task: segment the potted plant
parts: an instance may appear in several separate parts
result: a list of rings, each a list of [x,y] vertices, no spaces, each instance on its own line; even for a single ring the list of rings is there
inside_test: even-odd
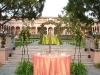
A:
[[[71,71],[70,69],[72,75],[87,75],[87,71],[86,66],[82,63],[81,58],[81,53],[80,49],[83,36],[82,32],[80,32],[82,31],[77,29],[74,33],[73,37],[76,42],[76,46],[75,50],[74,59],[71,65],[71,69],[70,67]],[[78,56],[78,62],[76,64],[76,60],[74,63],[76,51],[77,46],[78,47],[79,47],[78,53],[79,51]]]
[[[97,63],[100,62],[100,58],[99,60],[100,54],[100,50],[98,49],[99,45],[100,35],[95,35],[93,36],[94,40],[94,48],[96,48],[92,51],[93,50],[89,50],[89,52],[88,52],[91,57],[93,60],[92,59],[93,63]]]
[[[81,61],[77,63],[73,62],[72,61],[71,67],[70,69],[72,70],[70,70],[72,75],[87,75],[88,73],[86,66],[85,66]]]
[[[29,62],[29,59],[28,48],[24,46],[27,46],[28,42],[27,42],[30,38],[30,34],[28,29],[27,28],[23,28],[19,35],[20,40],[22,43],[23,48],[22,51],[22,55],[21,62],[19,62],[19,64],[15,71],[16,74],[19,75],[33,75],[33,66],[31,62]],[[25,54],[27,54],[28,58],[28,60],[25,56]],[[26,52],[27,52],[28,53],[26,53]]]
[[[100,63],[95,63],[94,65],[95,67],[100,69]]]
[[[15,71],[16,75],[33,75],[33,67],[32,63],[27,60],[24,58],[23,57],[23,61],[19,62],[19,64]]]

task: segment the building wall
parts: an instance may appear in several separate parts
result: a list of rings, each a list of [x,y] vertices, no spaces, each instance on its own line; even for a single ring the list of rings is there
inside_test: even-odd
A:
[[[57,21],[57,17],[41,17],[39,18],[35,20],[33,20],[35,21],[31,24],[27,22],[27,24],[30,28],[30,33],[33,34],[39,34],[40,28],[42,23],[47,22],[45,21],[51,20],[55,22],[59,22]],[[15,34],[19,34],[22,29],[23,26],[25,26],[23,22],[21,21],[23,20],[15,20],[13,19],[7,23],[2,27],[0,27],[0,29],[6,28],[9,33]],[[45,34],[48,34],[49,33],[49,29],[52,28],[52,29],[55,33],[55,28],[56,26],[52,24],[48,24],[50,25],[46,25],[44,26],[46,30],[45,29]],[[63,30],[62,35],[66,35],[65,34],[67,35],[70,34],[65,31],[67,30]],[[64,24],[61,26],[66,26]]]
[[[30,33],[33,34],[39,34],[40,32],[41,24],[48,21],[49,20],[51,20],[55,22],[60,22],[56,19],[58,19],[58,17],[41,17],[35,20],[34,21],[32,24],[28,21],[27,23],[26,21],[27,24],[30,28]],[[0,31],[5,28],[6,29],[8,33],[17,34],[19,34],[22,29],[23,26],[25,26],[23,22],[21,21],[23,20],[18,20],[12,19],[12,20],[6,23],[3,27],[1,25],[0,27]],[[91,28],[93,34],[100,34],[100,24],[98,20],[96,19],[94,19],[94,25],[92,26],[92,30]],[[44,34],[48,35],[50,27],[52,29],[54,33],[57,33],[55,29],[56,26],[54,24],[51,24],[43,26],[45,27],[45,33]],[[66,29],[61,32],[62,35],[69,35],[72,33],[68,31],[71,29]],[[62,27],[66,25],[64,24],[62,24]],[[1,20],[0,22],[2,22]]]

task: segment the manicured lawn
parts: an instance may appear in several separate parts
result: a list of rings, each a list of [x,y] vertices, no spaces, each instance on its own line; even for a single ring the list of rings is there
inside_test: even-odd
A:
[[[74,45],[76,45],[75,40],[62,40],[62,42],[64,42]],[[18,39],[16,39],[15,42],[15,47],[20,46],[22,46],[22,42]],[[31,39],[27,41],[27,44],[31,43],[35,41],[39,41],[39,39],[32,39],[31,37]],[[85,47],[85,40],[83,39],[82,38],[81,47]]]
[[[18,39],[16,39],[15,42],[14,46],[16,47],[21,46],[22,46],[22,42]],[[38,41],[40,39],[31,39],[33,38],[29,39],[26,43],[25,41],[25,44],[29,44],[35,41]]]
[[[74,45],[76,45],[76,44],[75,40],[61,40],[64,42]],[[83,38],[81,42],[81,47],[85,47],[85,40]]]

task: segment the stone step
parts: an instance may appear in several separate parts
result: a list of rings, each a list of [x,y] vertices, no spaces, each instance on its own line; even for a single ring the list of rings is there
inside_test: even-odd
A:
[[[22,59],[18,60],[6,61],[6,64],[10,64],[8,65],[13,64],[17,64],[22,61],[20,60]],[[93,62],[87,61],[83,61],[81,62],[85,64],[83,65],[89,66],[93,66],[94,65]],[[28,60],[32,63],[34,62],[32,60]],[[73,61],[77,63],[79,61],[75,60]]]
[[[18,57],[8,57],[9,61],[11,59],[12,61],[12,59],[16,60],[22,58],[23,57],[21,56],[16,56]],[[90,59],[85,57],[81,57],[81,59],[79,56],[79,59],[84,60],[90,61],[91,59],[90,57]],[[25,58],[33,59],[32,58],[34,57],[29,56],[29,58],[27,54],[26,56],[22,56]],[[78,57],[75,57],[75,60],[78,60]],[[74,57],[71,57],[71,59],[74,59]]]
[[[74,54],[74,53],[63,53],[67,55],[70,54],[73,57],[75,55],[75,57],[77,57],[80,56],[79,54]],[[17,56],[22,56],[22,53],[15,53],[15,54],[12,54],[12,57],[14,57],[14,56],[17,57]],[[34,53],[27,54],[27,53],[25,54],[26,56],[29,55],[29,56],[33,56],[34,54],[38,54],[39,52],[34,52]],[[81,57],[88,57],[88,54],[81,54]],[[46,52],[40,54],[44,54],[44,55],[47,54]],[[52,54],[57,54],[57,53],[52,53]],[[24,54],[23,54],[24,55]]]
[[[78,59],[78,58],[90,60],[92,59],[87,57],[89,56],[80,56],[82,57],[76,56],[75,57],[73,56],[70,58],[75,59],[73,58]],[[12,57],[8,57],[8,59],[15,59],[23,57],[21,56],[23,55],[13,55]],[[28,55],[24,55],[22,56],[26,58],[28,57]],[[29,55],[29,59],[30,58],[34,57],[32,56],[34,55]]]
[[[49,46],[43,45],[43,48],[42,46],[38,46],[32,47],[35,45],[31,45],[33,46],[30,46],[26,48],[25,47],[25,54],[26,52],[25,58],[28,58],[27,51],[28,49],[29,58],[30,62],[32,62],[33,64],[32,58],[34,53],[35,54],[39,54],[37,53],[45,54],[49,52]],[[61,53],[70,54],[72,57],[72,61],[74,58],[74,54],[75,56],[75,62],[79,61],[78,60],[79,50],[77,47],[76,51],[76,55],[75,52],[75,48],[74,47],[70,48],[56,48],[56,47],[61,47],[59,46],[54,47],[56,46],[53,46],[51,49],[51,54],[52,54],[56,53],[57,55],[57,52]],[[22,56],[22,48],[24,50],[22,47],[17,47],[15,51],[14,49],[12,52],[12,57],[8,57],[8,61],[7,59],[6,64],[18,64],[19,61],[20,63]],[[81,54],[81,58],[82,62],[86,65],[93,65],[93,63],[91,59],[92,58],[88,58],[88,52],[85,52],[84,49],[82,49],[80,50]]]
[[[30,49],[34,50],[32,49],[49,49],[49,45],[48,47],[43,46],[45,47],[38,46],[37,48],[35,47],[27,47],[21,48],[23,47],[14,49],[17,50],[28,49],[29,50]],[[66,48],[60,47],[58,48],[54,47],[56,48],[51,47],[51,49],[55,49],[62,50],[79,50],[79,48],[75,49],[76,48]],[[84,48],[80,48],[80,51],[84,51]]]

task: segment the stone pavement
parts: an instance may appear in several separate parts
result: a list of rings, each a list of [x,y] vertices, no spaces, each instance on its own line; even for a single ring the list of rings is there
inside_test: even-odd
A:
[[[16,75],[14,72],[17,66],[15,65],[4,65],[4,66],[0,68],[0,75]],[[89,75],[100,75],[100,69],[98,69],[93,66],[87,66],[88,74]]]
[[[17,66],[18,65],[6,65],[8,64],[5,65],[1,67],[0,68],[0,75],[16,75],[14,72]],[[93,66],[87,66],[88,74],[89,75],[100,75],[100,69],[98,69]],[[55,48],[59,48],[57,47],[61,48],[65,48],[63,47],[70,48],[76,48],[74,46],[66,43],[65,42],[64,44],[59,46],[57,45],[51,47]],[[30,49],[32,47],[33,49],[33,45],[35,47],[42,47],[40,48],[45,47],[46,48],[47,47],[48,49],[48,46],[43,45],[45,46],[39,45],[36,43],[38,42],[34,42],[34,43],[29,45]]]

